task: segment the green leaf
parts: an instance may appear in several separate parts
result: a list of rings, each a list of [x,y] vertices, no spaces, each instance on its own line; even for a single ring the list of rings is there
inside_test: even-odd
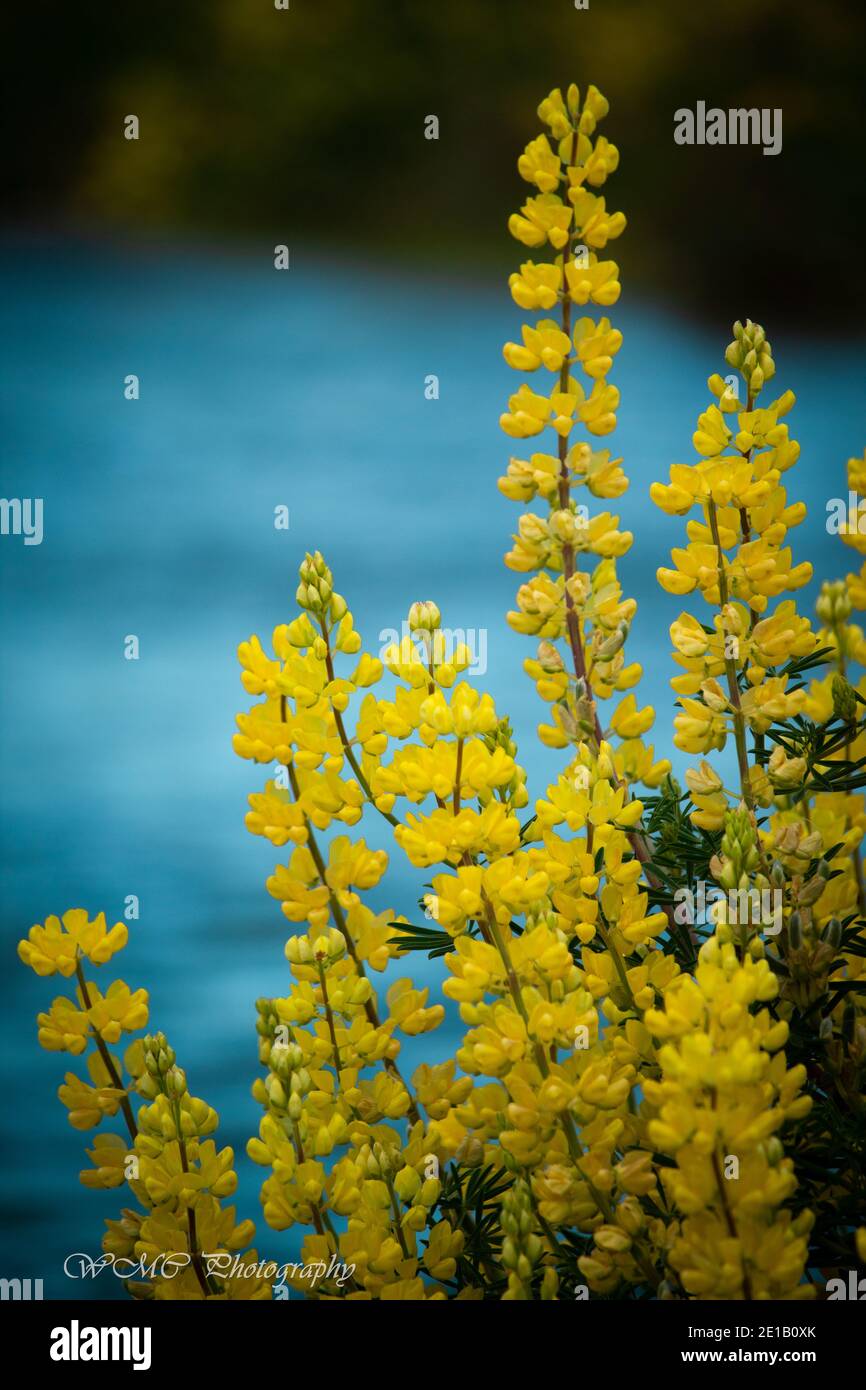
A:
[[[401,954],[413,951],[425,951],[430,959],[443,956],[454,950],[454,939],[448,932],[414,925],[410,923],[390,922],[389,926],[396,929],[399,934],[389,938],[390,942],[396,944]]]

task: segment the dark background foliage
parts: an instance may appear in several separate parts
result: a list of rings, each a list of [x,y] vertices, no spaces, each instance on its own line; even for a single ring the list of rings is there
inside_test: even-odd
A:
[[[289,244],[301,236],[433,262],[505,257],[509,246],[499,231],[518,194],[514,155],[534,130],[538,94],[571,80],[599,85],[613,104],[605,132],[626,151],[611,199],[628,214],[630,274],[661,297],[672,293],[686,312],[729,315],[736,300],[755,318],[795,319],[801,328],[857,326],[866,300],[866,271],[859,243],[864,214],[862,159],[866,9],[861,0],[728,0],[719,6],[688,0],[592,0],[588,10],[576,11],[571,0],[368,0],[292,0],[289,11],[275,11],[272,0],[80,0],[75,5],[48,2],[7,13],[4,80],[14,124],[5,144],[4,199],[7,219],[104,227],[140,234],[270,235]],[[784,144],[775,158],[754,147],[680,147],[673,144],[673,112],[702,100],[721,107],[782,107]],[[136,145],[122,139],[122,121],[128,112],[139,115],[143,136]],[[424,115],[441,119],[439,142],[423,139]]]

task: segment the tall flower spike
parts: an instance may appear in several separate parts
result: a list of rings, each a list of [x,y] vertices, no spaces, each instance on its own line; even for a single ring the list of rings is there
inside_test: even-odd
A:
[[[540,189],[508,223],[513,236],[530,248],[551,248],[550,262],[526,262],[509,280],[512,296],[520,308],[552,310],[557,314],[523,325],[521,343],[506,343],[503,357],[512,368],[547,378],[538,388],[523,384],[511,398],[500,425],[514,439],[532,438],[551,429],[556,437],[555,453],[532,453],[528,459],[512,458],[499,490],[517,502],[546,502],[546,514],[524,513],[506,562],[511,569],[532,575],[521,587],[509,622],[517,631],[543,638],[536,657],[524,663],[542,699],[552,705],[552,720],[538,730],[544,743],[563,748],[587,738],[597,747],[603,734],[596,701],[624,694],[610,726],[623,742],[613,755],[615,777],[658,787],[671,766],[641,743],[655,716],[649,707],[638,711],[632,690],[641,676],[640,667],[626,663],[625,644],[637,604],[621,595],[615,563],[632,545],[631,533],[619,529],[619,517],[605,509],[594,515],[576,493],[610,502],[623,494],[628,485],[620,460],[593,442],[615,430],[619,391],[608,379],[623,337],[606,316],[575,315],[576,307],[614,305],[620,294],[619,266],[600,255],[626,228],[623,213],[607,213],[604,197],[593,193],[619,165],[618,150],[603,137],[592,137],[608,110],[607,100],[591,85],[583,102],[573,84],[564,98],[557,88],[539,106],[539,116],[551,132],[532,140],[517,163],[520,175]],[[580,569],[582,558],[595,563],[590,574]]]
[[[732,376],[711,375],[707,384],[715,400],[699,418],[692,442],[700,460],[695,465],[672,465],[669,484],[654,483],[650,491],[654,503],[669,514],[683,516],[698,507],[700,519],[687,522],[688,544],[671,552],[675,568],[660,568],[657,579],[666,592],[678,595],[699,594],[712,609],[714,633],[705,632],[701,618],[685,611],[671,627],[675,659],[685,673],[671,680],[682,710],[675,720],[675,744],[686,752],[701,754],[723,748],[732,733],[736,748],[741,796],[750,809],[770,803],[767,777],[747,746],[750,735],[761,741],[775,720],[789,719],[804,710],[807,693],[781,671],[787,661],[811,656],[818,643],[807,618],[798,615],[794,600],[780,597],[797,590],[810,580],[813,567],[807,562],[794,565],[787,535],[806,516],[803,503],[791,503],[781,479],[800,454],[783,421],[796,401],[789,389],[766,405],[758,404],[766,383],[775,376],[775,365],[764,328],[750,321],[734,324],[734,338],[724,354]],[[720,790],[697,795],[696,822],[706,828],[721,828],[726,802]],[[738,376],[744,385],[745,405],[738,392]]]
[[[236,1222],[234,1209],[221,1204],[237,1187],[231,1148],[217,1150],[212,1138],[219,1120],[211,1106],[189,1094],[185,1075],[163,1033],[130,1042],[120,1059],[109,1050],[127,1032],[135,1032],[148,1022],[147,994],[116,980],[102,993],[85,975],[85,965],[102,966],[127,945],[127,926],[118,922],[108,931],[103,913],[93,919],[81,908],[34,926],[18,948],[19,957],[40,976],[57,973],[77,979],[76,999],[58,997],[48,1012],[38,1015],[40,1044],[47,1050],[87,1056],[88,1081],[69,1071],[57,1093],[75,1130],[89,1130],[121,1115],[127,1133],[99,1132],[87,1152],[92,1165],[80,1172],[81,1185],[94,1190],[126,1187],[137,1208],[124,1208],[120,1221],[108,1221],[102,1247],[108,1257],[142,1262],[148,1278],[127,1284],[134,1297],[162,1300],[271,1299],[271,1285],[258,1273],[256,1251],[236,1254],[254,1235],[251,1221]],[[134,1114],[132,1097],[146,1101]]]

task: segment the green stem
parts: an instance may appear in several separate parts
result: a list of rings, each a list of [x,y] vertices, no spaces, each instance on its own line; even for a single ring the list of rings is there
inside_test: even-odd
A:
[[[317,957],[317,963],[323,999],[332,1046],[334,1065],[338,1089],[342,1085],[339,1054],[334,1017],[328,994],[325,971],[321,959]]]
[[[724,660],[732,714],[742,797],[749,810],[754,814],[754,800],[749,775],[748,754],[746,740],[746,724],[742,709],[737,670],[734,659],[726,654]],[[716,505],[711,496],[707,502],[707,512],[711,533],[718,557],[718,583],[721,608],[726,607],[729,602],[729,595],[723,550],[721,546]]]
[[[397,827],[400,821],[389,812],[382,811],[376,804],[369,784],[355,756],[343,722],[341,712],[332,706],[332,710],[344,753],[369,803],[375,807],[391,825]],[[326,648],[326,668],[330,682],[335,679],[335,674],[328,632],[323,619],[320,618],[320,625]]]
[[[460,814],[461,802],[460,794],[462,770],[464,739],[459,736],[457,740],[456,759],[456,767],[453,797],[453,814],[456,818]]]
[[[131,1138],[134,1144],[138,1132],[134,1116],[129,1102],[128,1095],[103,1038],[97,1027],[93,1024],[92,1020],[88,1020],[95,1044],[107,1071],[113,1088],[122,1092],[120,1106]],[[85,1008],[88,1012],[92,1007],[88,988],[80,962],[80,951],[76,956],[76,975]]]
[[[335,924],[343,936],[350,956],[360,977],[367,980],[364,964],[360,958],[340,903],[327,881],[326,866],[308,818],[304,815],[304,822],[308,837],[307,846],[313,859],[321,883],[328,891],[330,908]],[[382,1059],[385,1067],[403,1086],[410,1098],[409,1117],[413,1124],[420,1122],[421,1118],[416,1100],[393,1059],[386,1057]],[[373,995],[364,1004],[365,1014],[374,1028],[380,1028],[381,1024]],[[285,764],[295,801],[299,803],[300,793],[294,768],[291,764]]]
[[[620,982],[633,1010],[638,1018],[642,1014],[636,1004],[633,992],[629,983],[625,965],[618,951],[614,945],[601,919],[595,923],[596,928],[606,949],[612,957]]]
[[[401,1214],[397,1197],[391,1178],[386,1176],[385,1182],[390,1195],[392,1211],[394,1218],[393,1224],[404,1258],[408,1260],[411,1256],[405,1238],[405,1234],[402,1227]]]
[[[187,1213],[190,1253],[191,1262],[205,1297],[220,1292],[212,1283],[205,1269],[198,1241],[195,1210],[191,1204],[187,1209]],[[189,1168],[185,1142],[180,1133],[180,1107],[177,1101],[176,1108],[176,1123],[178,1131],[178,1142],[182,1168],[184,1172],[190,1172]]]

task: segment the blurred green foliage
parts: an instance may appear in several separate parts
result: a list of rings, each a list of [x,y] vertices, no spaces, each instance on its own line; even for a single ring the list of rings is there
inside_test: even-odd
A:
[[[441,264],[482,256],[498,263],[515,259],[503,225],[525,189],[516,176],[513,152],[536,132],[535,106],[551,86],[594,81],[612,102],[605,133],[623,150],[615,202],[630,218],[624,254],[630,278],[691,312],[796,319],[804,327],[859,324],[866,299],[866,273],[859,235],[864,213],[862,166],[866,8],[862,0],[702,0],[595,0],[582,12],[569,0],[292,0],[289,11],[277,11],[272,0],[80,0],[74,5],[49,2],[6,12],[5,83],[17,124],[6,140],[6,215],[33,220],[68,220],[159,235],[190,231],[291,243],[308,238],[355,255],[371,249]],[[712,107],[782,107],[784,144],[777,158],[752,147],[677,147],[673,141],[673,112],[702,100]],[[123,140],[123,116],[140,116],[141,140]],[[440,121],[440,140],[424,140],[424,116],[435,112]]]

